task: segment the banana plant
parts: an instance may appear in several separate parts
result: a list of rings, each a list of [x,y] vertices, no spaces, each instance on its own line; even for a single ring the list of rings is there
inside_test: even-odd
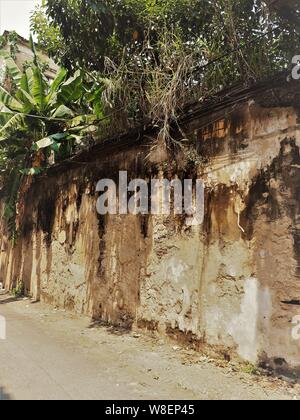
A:
[[[67,136],[66,127],[74,125],[72,120],[76,119],[79,128],[81,124],[81,119],[91,123],[98,118],[96,117],[87,106],[82,106],[81,99],[86,93],[81,72],[77,71],[73,77],[68,78],[66,69],[61,69],[54,81],[50,84],[45,77],[37,64],[27,68],[23,74],[6,51],[1,51],[0,55],[5,62],[7,73],[13,81],[15,86],[15,93],[13,94],[8,91],[4,87],[0,86],[0,142],[4,142],[8,140],[10,135],[18,130],[31,129],[40,134],[40,139],[35,138],[35,144],[37,148],[46,148],[53,145],[57,148],[60,143],[54,139],[71,141],[79,138],[71,133]],[[86,114],[89,110],[91,114]]]
[[[24,175],[30,176],[37,174],[49,164],[50,157],[55,160],[67,157],[75,150],[78,144],[82,145],[85,139],[94,135],[98,129],[97,122],[102,115],[99,105],[99,96],[93,92],[100,90],[98,85],[96,90],[94,84],[87,82],[82,72],[78,71],[70,78],[66,69],[61,69],[53,81],[48,81],[42,70],[32,41],[32,48],[34,56],[33,62],[26,70],[22,71],[6,50],[0,50],[0,60],[5,64],[7,79],[12,81],[13,89],[9,88],[8,84],[0,85],[0,180],[8,192],[7,205],[5,212],[13,227],[13,221],[16,216],[16,203],[18,199],[18,191]]]

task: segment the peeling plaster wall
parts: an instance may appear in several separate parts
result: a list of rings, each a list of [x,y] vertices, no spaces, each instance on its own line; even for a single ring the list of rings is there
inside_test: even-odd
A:
[[[300,368],[300,342],[292,339],[292,318],[300,314],[300,128],[298,121],[298,111],[295,106],[273,107],[261,106],[259,100],[251,100],[233,108],[213,112],[209,116],[193,118],[184,126],[188,137],[192,137],[199,153],[204,159],[192,172],[180,165],[182,156],[178,153],[176,169],[168,162],[165,148],[152,150],[148,139],[127,147],[89,155],[85,162],[75,163],[65,170],[50,170],[47,177],[37,179],[26,194],[25,212],[21,224],[21,237],[13,250],[8,242],[4,225],[1,234],[0,279],[7,288],[14,288],[20,279],[25,283],[27,292],[34,297],[63,308],[86,314],[107,323],[129,327],[146,328],[177,339],[210,346],[252,362],[270,363],[282,370]],[[188,227],[184,221],[172,216],[97,216],[95,185],[100,178],[111,178],[117,181],[119,170],[128,170],[130,178],[150,179],[158,175],[186,177],[200,175],[206,182],[205,207],[205,223],[201,226]]]

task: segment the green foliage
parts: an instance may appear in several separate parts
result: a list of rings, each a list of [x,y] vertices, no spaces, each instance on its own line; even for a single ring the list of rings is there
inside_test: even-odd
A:
[[[13,61],[16,57],[16,55],[19,51],[18,44],[18,38],[19,40],[18,34],[14,31],[12,31],[2,36],[0,36],[0,49],[6,47],[6,51],[2,50],[0,58],[2,57],[3,59],[3,54],[7,54],[5,55],[12,59],[11,60],[11,66],[14,64]],[[9,68],[9,63],[7,63],[7,67],[5,70],[1,69],[0,72],[0,82],[4,80],[6,80],[6,82],[10,84],[12,91],[15,87],[14,81],[14,77],[9,70],[13,70]]]
[[[241,366],[241,371],[246,374],[254,376],[259,375],[259,368],[253,364],[249,363],[245,363],[245,364]]]
[[[105,57],[119,63],[125,49],[133,54],[143,51],[145,38],[155,49],[163,28],[181,38],[182,42],[189,45],[197,45],[201,43],[207,46],[206,54],[202,58],[203,62],[210,61],[231,51],[237,49],[236,54],[229,54],[219,65],[206,70],[209,79],[219,85],[240,77],[244,78],[244,74],[255,76],[265,70],[276,69],[286,65],[288,59],[296,52],[299,45],[299,27],[291,20],[284,19],[281,14],[270,13],[263,0],[46,0],[43,8],[37,10],[32,17],[32,27],[39,37],[42,46],[69,69],[81,67],[92,70],[103,70]],[[279,29],[253,44],[253,40],[275,28]],[[159,59],[158,51],[156,58]]]
[[[41,46],[51,55],[61,62],[63,66],[69,69],[75,69],[79,66],[91,70],[103,70],[105,57],[113,59],[121,58],[124,46],[134,51],[141,48],[146,34],[151,33],[151,38],[154,42],[164,25],[172,30],[177,29],[186,41],[197,38],[200,32],[204,32],[210,17],[210,0],[160,0],[156,1],[148,0],[47,0],[43,6],[35,10],[32,16],[31,23],[32,29],[37,35]]]
[[[55,49],[49,41],[47,50],[69,70],[83,69],[90,72],[99,82],[99,93],[103,98],[94,109],[99,114],[103,113],[103,106],[113,114],[117,125],[121,123],[124,129],[131,125],[150,123],[159,127],[164,138],[171,137],[171,125],[177,123],[179,110],[185,103],[212,95],[236,82],[248,84],[270,77],[286,68],[300,47],[299,25],[275,10],[271,13],[264,0],[44,0],[43,17],[37,13],[32,18],[33,28],[37,35],[47,43],[47,36],[43,35],[45,31],[55,32]],[[42,32],[37,22],[42,20],[43,26]]]
[[[59,60],[62,65],[70,70],[76,70],[79,66],[90,69],[95,68],[103,62],[104,53],[108,47],[108,39],[113,33],[113,17],[107,4],[103,2],[96,8],[88,1],[68,0],[64,0],[60,2],[47,2],[47,7],[43,6],[36,9],[32,16],[31,25],[33,32],[37,34],[40,45],[52,56]],[[97,59],[97,65],[90,63]]]
[[[60,34],[59,30],[56,26],[49,24],[49,21],[45,12],[45,7],[42,5],[37,5],[33,14],[31,18],[31,28],[38,36],[38,41],[40,48],[41,48],[50,55],[56,53],[59,57],[59,55],[62,50],[62,46],[64,42]]]
[[[10,56],[14,59],[16,58],[16,55],[19,50],[18,47],[18,41],[19,37],[17,33],[14,31],[12,31],[8,33],[0,36],[0,48],[4,48],[7,44],[9,48],[8,48]]]
[[[11,294],[15,299],[19,299],[25,296],[25,286],[23,281],[21,280],[19,281],[18,281],[17,285],[13,290],[12,288]]]
[[[97,120],[97,116],[93,114],[93,109],[99,109],[99,97],[93,97],[92,92],[99,90],[99,85],[86,79],[85,75],[79,71],[72,77],[68,77],[68,72],[62,68],[53,82],[49,83],[42,71],[36,54],[33,63],[22,72],[7,52],[0,50],[0,55],[5,60],[7,72],[13,80],[15,87],[13,93],[0,86],[0,174],[6,197],[6,204],[3,215],[7,222],[12,240],[16,240],[16,229],[17,204],[22,184],[26,177],[38,174],[49,165],[49,159],[56,161],[68,157],[92,137],[93,133],[86,131],[89,126]]]

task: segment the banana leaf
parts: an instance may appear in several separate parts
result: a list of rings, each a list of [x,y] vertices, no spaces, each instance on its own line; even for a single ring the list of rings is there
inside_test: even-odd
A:
[[[23,107],[21,103],[17,100],[1,86],[0,87],[0,106],[1,104],[1,103],[11,110],[19,112],[21,112],[23,111]]]
[[[22,127],[24,126],[24,118],[25,118],[23,114],[14,114],[8,121],[0,130],[0,141],[5,141],[6,139],[6,135],[10,135],[9,134],[18,130]]]

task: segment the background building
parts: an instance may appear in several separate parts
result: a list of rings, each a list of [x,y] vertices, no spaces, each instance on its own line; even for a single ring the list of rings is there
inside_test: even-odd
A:
[[[3,37],[4,50],[9,50],[12,44],[12,40],[13,38],[14,47],[16,58],[15,60],[19,68],[22,70],[23,66],[32,61],[33,59],[33,53],[30,47],[30,42],[16,33],[5,31],[2,37]],[[51,58],[47,54],[42,51],[38,51],[38,55],[42,63],[45,64],[46,68],[45,74],[48,80],[53,80],[59,68]]]

